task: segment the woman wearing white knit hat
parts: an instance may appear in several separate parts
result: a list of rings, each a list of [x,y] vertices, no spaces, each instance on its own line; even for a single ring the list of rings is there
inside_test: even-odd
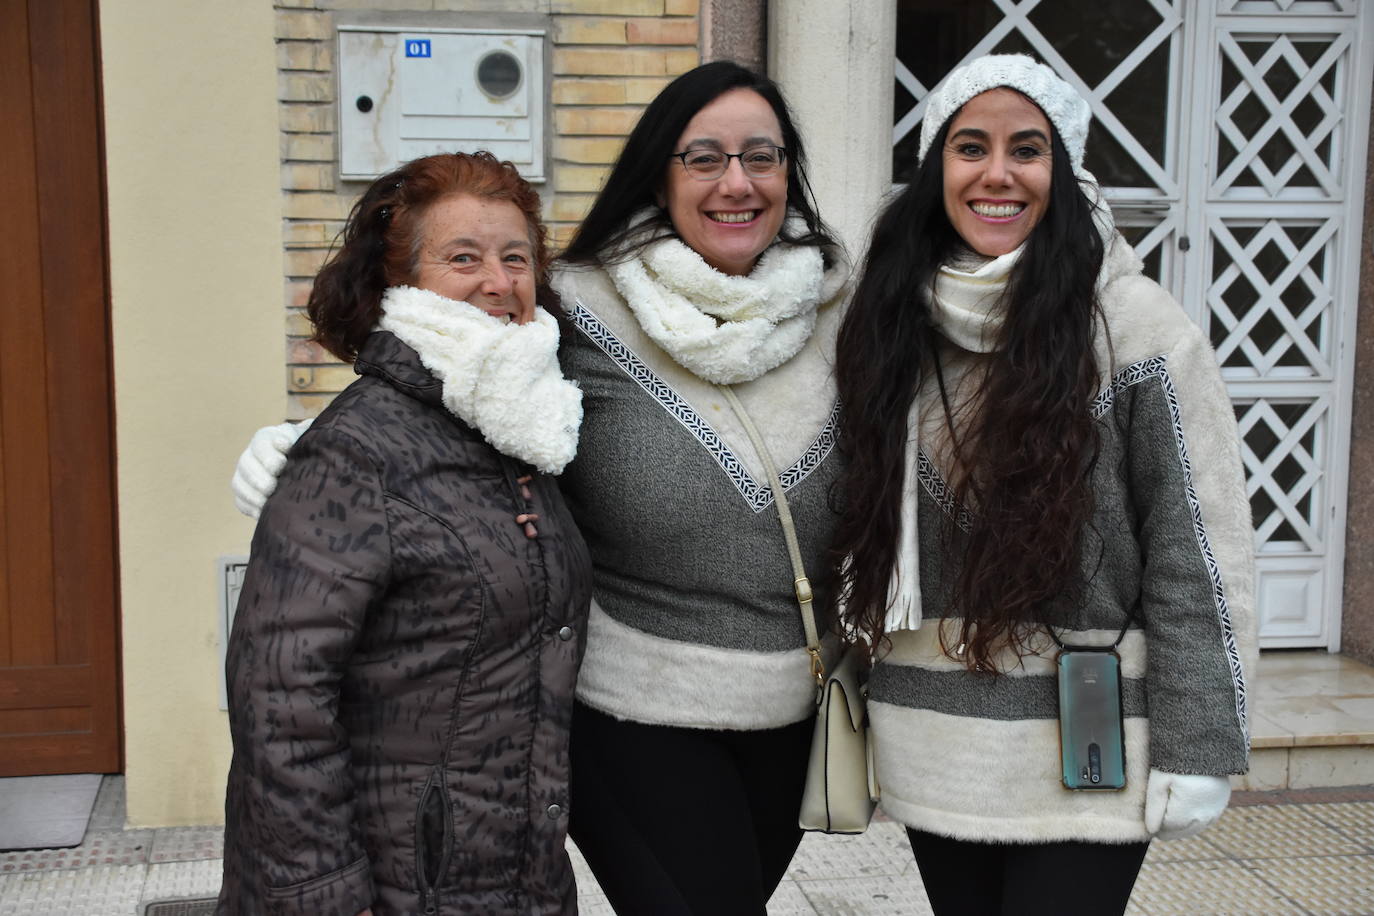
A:
[[[1249,764],[1245,676],[1254,662],[1252,532],[1233,413],[1207,339],[1163,289],[1146,278],[1082,163],[1090,112],[1083,98],[1048,68],[1019,54],[982,57],[950,74],[930,98],[922,126],[919,171],[879,219],[862,279],[839,335],[837,363],[846,469],[836,552],[846,623],[874,646],[869,708],[885,812],[906,825],[935,913],[1121,913],[1151,839],[1190,835],[1216,821],[1229,799],[1228,777]]]

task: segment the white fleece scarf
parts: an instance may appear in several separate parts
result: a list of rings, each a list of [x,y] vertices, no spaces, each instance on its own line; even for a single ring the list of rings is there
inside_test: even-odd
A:
[[[559,474],[575,455],[582,412],[580,389],[562,375],[557,358],[559,331],[556,319],[542,308],[535,308],[535,319],[523,325],[509,324],[468,303],[452,300],[427,290],[400,285],[385,290],[379,328],[392,333],[416,351],[422,364],[442,383],[442,401],[450,413],[477,429],[497,452],[528,463],[548,474]]]
[[[702,379],[721,385],[752,381],[798,354],[815,327],[817,309],[837,292],[847,276],[841,264],[825,272],[820,248],[777,243],[766,250],[748,276],[729,276],[708,265],[697,252],[675,237],[652,242],[630,260],[607,267],[610,278],[635,315],[643,331],[677,363]],[[805,228],[796,220],[788,228]]]
[[[941,267],[934,280],[934,290],[926,295],[934,324],[941,334],[963,349],[977,353],[993,352],[1004,321],[1002,298],[1011,271],[1025,248],[1024,244],[1008,254],[990,259],[970,252]],[[920,415],[918,397],[909,411],[898,550],[888,588],[888,609],[884,624],[887,632],[918,629],[922,619],[919,574],[919,541],[917,516]],[[1091,175],[1084,171],[1081,183],[1094,207],[1093,220],[1104,242],[1104,263],[1098,279],[1099,292],[1111,274],[1110,261],[1130,246],[1117,234],[1109,208]]]
[[[1005,255],[989,259],[973,255],[942,266],[936,274],[933,291],[926,295],[933,322],[941,334],[963,349],[979,353],[992,353],[1000,334],[1003,321],[1002,297],[1011,271],[1023,251],[1023,246]],[[887,632],[918,629],[922,618],[919,573],[919,542],[917,511],[919,482],[917,473],[920,436],[919,398],[913,401],[909,414],[898,549],[888,591],[888,607],[885,626]]]

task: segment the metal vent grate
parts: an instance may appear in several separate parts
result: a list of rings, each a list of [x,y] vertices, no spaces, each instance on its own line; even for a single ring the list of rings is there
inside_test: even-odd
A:
[[[216,898],[197,898],[166,901],[160,901],[149,903],[144,911],[144,916],[214,916],[217,904]]]
[[[224,679],[224,665],[228,639],[244,578],[248,561],[248,556],[219,556],[216,561],[217,581],[219,600],[220,690],[220,709],[227,710],[227,691]]]

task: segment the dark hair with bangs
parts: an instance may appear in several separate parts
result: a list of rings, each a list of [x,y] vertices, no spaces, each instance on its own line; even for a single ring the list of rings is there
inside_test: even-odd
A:
[[[452,194],[469,194],[479,198],[501,200],[514,204],[525,217],[533,251],[537,303],[557,314],[557,297],[548,285],[549,254],[546,229],[540,218],[540,197],[511,162],[499,161],[490,152],[450,153],[418,158],[375,180],[353,206],[342,233],[342,243],[316,275],[306,307],[314,329],[313,340],[344,361],[351,362],[380,319],[382,295],[389,286],[413,283],[423,231],[423,216],[431,204]]]
[[[883,641],[888,587],[899,540],[903,483],[908,411],[925,373],[937,373],[953,450],[953,489],[958,505],[969,507],[970,530],[955,532],[953,518],[946,518],[941,547],[963,543],[953,558],[957,579],[941,622],[941,647],[972,670],[996,673],[995,653],[1009,645],[1020,654],[1026,636],[1067,600],[1079,569],[1083,535],[1095,508],[1090,480],[1101,443],[1089,409],[1099,383],[1092,333],[1101,311],[1095,286],[1105,252],[1089,200],[1072,170],[1066,147],[1052,128],[1051,184],[1047,209],[1012,271],[1005,294],[1006,316],[998,347],[967,414],[952,418],[940,373],[937,336],[926,298],[939,268],[966,247],[950,223],[944,208],[942,150],[952,118],[943,125],[912,182],[885,209],[877,221],[864,270],[838,336],[836,369],[843,419],[839,444],[848,464],[835,494],[841,515],[831,551],[847,629],[865,635],[875,653]]]
[[[794,235],[785,226],[778,237],[793,244],[828,246],[837,244],[817,214],[805,169],[805,151],[784,98],[774,81],[730,61],[716,61],[699,66],[676,78],[650,103],[634,128],[594,204],[559,258],[570,263],[600,265],[627,260],[651,242],[677,235],[667,214],[657,204],[671,156],[683,131],[697,113],[721,95],[735,89],[747,89],[760,95],[771,106],[780,124],[786,154],[788,211],[803,219],[806,231]],[[630,226],[633,216],[649,207],[655,213],[646,225]]]

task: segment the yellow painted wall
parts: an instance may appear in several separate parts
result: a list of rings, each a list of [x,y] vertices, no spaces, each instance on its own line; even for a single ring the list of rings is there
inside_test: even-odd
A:
[[[224,781],[230,754],[225,714],[219,710],[220,666],[214,562],[218,555],[246,552],[253,525],[233,510],[226,483],[237,455],[253,428],[285,415],[282,388],[282,243],[273,10],[267,1],[220,3],[180,0],[102,0],[100,7],[107,166],[116,417],[127,793],[129,825],[152,826],[217,823],[222,820]]]

